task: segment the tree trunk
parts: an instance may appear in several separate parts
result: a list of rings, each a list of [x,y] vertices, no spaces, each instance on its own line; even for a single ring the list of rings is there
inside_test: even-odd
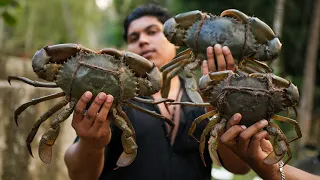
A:
[[[299,107],[299,118],[298,118],[302,133],[302,138],[298,142],[300,149],[306,143],[309,138],[309,134],[311,127],[312,114],[314,94],[315,87],[316,65],[319,35],[320,11],[320,0],[314,0],[314,6],[312,19],[312,23],[310,26],[309,30],[309,35],[307,51],[305,63],[303,81],[303,85],[301,93],[301,97]]]
[[[284,15],[285,7],[285,0],[277,0],[276,3],[275,8],[275,12],[273,25],[273,29],[276,35],[280,38],[282,33],[282,28]],[[280,56],[276,59],[275,59],[271,65],[272,69],[273,69],[275,74],[277,74],[281,75],[283,71],[283,67],[282,65]]]

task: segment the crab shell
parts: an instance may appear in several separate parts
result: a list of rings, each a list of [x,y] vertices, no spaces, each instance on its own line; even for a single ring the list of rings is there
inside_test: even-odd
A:
[[[249,76],[236,74],[231,71],[223,71],[219,72],[211,73],[200,78],[199,85],[200,92],[202,96],[207,98],[212,106],[216,107],[220,114],[227,119],[229,119],[236,113],[241,113],[242,117],[240,124],[246,125],[247,127],[262,119],[270,119],[275,114],[285,110],[289,107],[292,107],[296,105],[299,99],[299,92],[296,86],[292,83],[280,77],[273,74],[268,74],[256,73]]]
[[[69,97],[76,101],[78,100],[85,91],[91,91],[94,96],[101,92],[106,92],[114,96],[114,101],[125,100],[139,95],[144,96],[149,96],[160,90],[162,83],[162,77],[160,72],[153,63],[142,57],[130,52],[123,52],[113,49],[103,49],[104,53],[96,53],[82,47],[75,48],[73,44],[64,44],[62,45],[56,45],[49,48],[43,48],[36,53],[33,58],[33,68],[35,72],[39,77],[48,81],[53,81],[66,92]],[[64,56],[63,57],[64,52],[57,53],[55,52],[63,50],[64,48],[68,55],[74,53],[74,55],[68,59]],[[54,57],[50,55],[54,53]],[[43,60],[47,58],[47,62]],[[69,85],[73,83],[73,87]]]
[[[207,14],[197,10],[179,14],[166,21],[164,25],[164,33],[169,41],[178,46],[185,46],[191,48],[199,59],[207,59],[206,54],[206,48],[218,44],[229,47],[234,57],[239,60],[246,58],[250,58],[261,61],[271,61],[278,57],[281,49],[281,43],[269,26],[259,19],[255,17],[250,17],[239,11],[234,9],[230,9],[222,12],[220,16],[216,16],[211,14]]]

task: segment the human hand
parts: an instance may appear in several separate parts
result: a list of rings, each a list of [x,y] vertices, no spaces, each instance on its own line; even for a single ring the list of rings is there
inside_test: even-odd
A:
[[[203,60],[202,63],[202,68],[201,66],[202,74],[203,76],[209,73],[210,72],[222,71],[226,70],[230,70],[234,71],[235,67],[235,62],[230,50],[227,46],[223,46],[223,48],[220,44],[216,44],[213,48],[212,46],[207,47],[207,56],[208,60]],[[211,111],[216,108],[209,106],[211,107],[206,107],[207,112]],[[208,99],[206,97],[202,97],[205,102],[208,102]]]
[[[100,149],[105,147],[110,142],[111,138],[110,120],[108,116],[109,111],[111,107],[113,100],[113,95],[107,95],[102,92],[97,95],[87,111],[84,116],[83,113],[86,107],[88,102],[92,99],[92,92],[87,91],[81,96],[80,100],[76,104],[72,121],[72,126],[75,130],[80,139],[80,142],[87,147],[89,147],[92,149]]]
[[[211,47],[211,46],[207,48],[207,56],[208,60],[204,60],[202,64],[202,75],[205,75],[209,73],[210,72],[222,71],[227,70],[234,70],[235,68],[235,64],[234,59],[229,48],[227,46],[223,46],[223,47],[219,44],[217,44],[213,47]],[[216,64],[215,62],[216,59]]]
[[[266,158],[268,154],[272,152],[272,145],[269,140],[269,135],[267,131],[262,129],[268,125],[268,121],[264,120],[259,121],[249,127],[242,125],[238,125],[241,119],[241,114],[237,113],[228,121],[227,125],[226,132],[222,135],[220,139],[223,144],[230,148],[233,152],[250,165],[251,164],[257,162],[262,162],[264,158]]]
[[[223,133],[220,138],[221,143],[222,143],[230,149],[255,171],[261,176],[267,178],[272,177],[279,176],[279,168],[278,164],[270,165],[263,163],[263,161],[273,150],[272,145],[269,140],[269,135],[267,131],[262,129],[268,125],[268,121],[264,120],[259,121],[249,127],[242,125],[238,125],[241,119],[241,114],[237,113],[227,122],[226,132]]]

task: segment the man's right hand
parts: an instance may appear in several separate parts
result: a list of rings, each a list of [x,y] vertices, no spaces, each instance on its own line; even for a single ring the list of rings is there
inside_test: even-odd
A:
[[[106,95],[105,93],[101,92],[96,96],[94,100],[85,114],[84,115],[84,111],[86,107],[88,102],[92,99],[92,93],[88,91],[81,96],[80,100],[76,104],[72,121],[72,127],[75,129],[76,133],[80,139],[81,144],[93,150],[97,150],[105,147],[110,142],[112,133],[110,127],[110,119],[108,115],[110,109],[113,101],[113,95]]]

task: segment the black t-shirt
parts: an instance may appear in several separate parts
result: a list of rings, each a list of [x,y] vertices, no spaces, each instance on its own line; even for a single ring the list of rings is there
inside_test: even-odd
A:
[[[181,106],[179,128],[175,140],[174,145],[170,145],[170,138],[166,135],[168,134],[165,122],[162,120],[149,115],[131,108],[122,107],[123,109],[131,121],[136,133],[136,141],[138,146],[137,155],[132,164],[126,167],[113,170],[116,166],[116,161],[122,152],[121,135],[122,131],[111,123],[112,135],[111,141],[105,151],[105,162],[103,171],[99,180],[175,180],[211,180],[211,166],[212,162],[209,156],[206,145],[205,156],[207,167],[205,167],[201,159],[199,151],[199,143],[188,135],[188,131],[194,119],[205,113],[204,108],[191,106]],[[160,114],[159,108],[155,105],[153,105],[129,101],[141,107],[154,111]],[[199,140],[202,131],[208,122],[209,121],[205,120],[198,124],[194,134]],[[189,101],[190,100],[185,91],[183,81],[182,84],[183,90],[182,102]],[[152,97],[143,97],[147,99]]]

